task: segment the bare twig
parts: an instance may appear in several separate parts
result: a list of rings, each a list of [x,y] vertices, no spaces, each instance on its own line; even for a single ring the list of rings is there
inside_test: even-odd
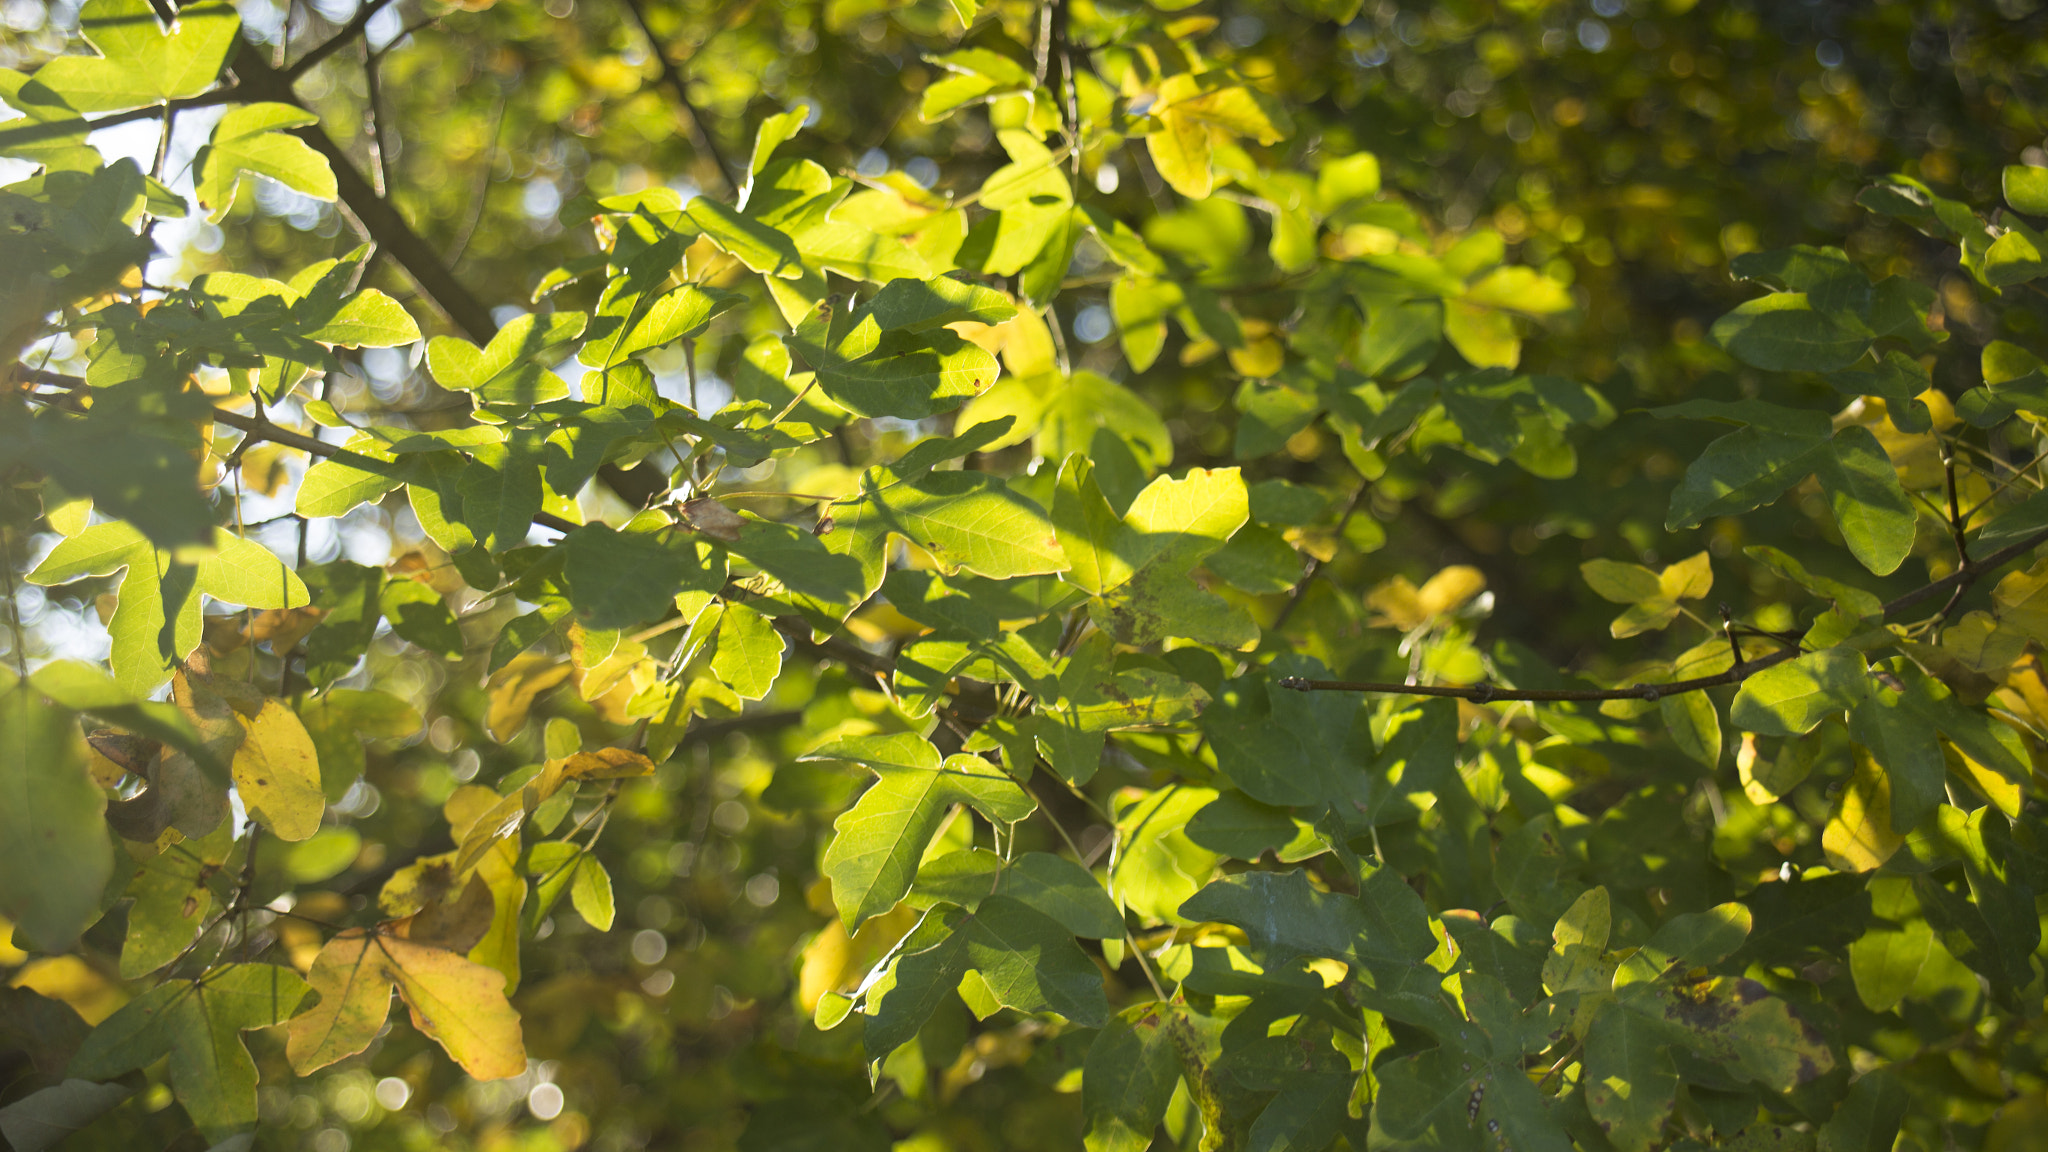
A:
[[[1753,675],[1799,656],[1800,648],[1790,647],[1734,666],[1725,673],[1662,684],[1640,684],[1623,688],[1599,690],[1552,690],[1507,688],[1489,684],[1461,687],[1310,679],[1295,677],[1280,678],[1279,686],[1300,691],[1342,691],[1381,694],[1447,697],[1482,703],[1501,701],[1573,702],[1624,700],[1658,701],[1664,697],[1740,683]],[[1883,618],[1898,616],[1916,604],[1943,593],[1951,593],[1948,612],[1971,585],[2003,565],[2048,541],[2048,530],[2040,531],[1980,559],[1968,562],[1949,575],[1907,593],[1882,606]]]

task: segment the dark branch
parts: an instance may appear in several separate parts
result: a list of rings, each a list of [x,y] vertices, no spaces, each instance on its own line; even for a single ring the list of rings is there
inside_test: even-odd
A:
[[[728,162],[718,147],[703,116],[690,99],[686,82],[647,20],[641,0],[622,0],[648,42],[651,51],[659,65],[663,81],[672,89],[685,115],[693,147],[711,160],[728,187],[738,189],[741,185],[739,170]]]
[[[391,203],[379,197],[342,149],[318,125],[293,130],[295,134],[327,159],[334,173],[340,198],[385,253],[397,261],[428,299],[474,343],[487,344],[498,328],[487,306],[458,281],[436,251],[421,238]],[[292,90],[290,74],[273,69],[246,42],[235,57],[234,67],[243,90],[249,98],[304,106]]]
[[[198,95],[140,107],[82,122],[88,132],[134,121],[154,118],[172,112],[233,102],[246,96],[234,84]],[[82,123],[75,118],[33,122],[19,120],[9,121],[0,131],[0,138],[10,147],[34,143],[78,132]]]
[[[347,23],[337,30],[336,34],[320,44],[283,70],[282,74],[288,81],[295,81],[326,58],[366,32],[367,25],[381,10],[390,4],[393,0],[371,0]]]

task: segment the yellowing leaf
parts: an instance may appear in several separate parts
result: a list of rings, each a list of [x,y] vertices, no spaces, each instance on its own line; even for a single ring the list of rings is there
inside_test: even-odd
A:
[[[1437,617],[1461,607],[1485,589],[1485,577],[1474,567],[1457,565],[1438,571],[1420,590],[1404,577],[1395,577],[1374,587],[1365,597],[1366,605],[1377,613],[1371,622],[1377,626],[1391,626],[1407,632]]]
[[[1841,793],[1823,835],[1823,847],[1830,865],[1843,871],[1866,872],[1879,867],[1897,851],[1904,838],[1890,826],[1891,800],[1887,777],[1869,755],[1858,749],[1854,777]]]
[[[524,725],[533,702],[538,695],[567,679],[574,669],[566,662],[531,653],[520,655],[491,676],[488,684],[489,704],[485,726],[494,739],[504,743],[513,738]]]
[[[261,818],[274,834],[287,841],[302,841],[317,832],[326,807],[315,746],[299,718],[279,699],[265,699],[256,718],[243,721],[247,735],[236,752],[231,766],[236,788],[251,813]]]
[[[364,1050],[384,1025],[394,985],[411,1012],[414,1026],[434,1040],[472,1076],[481,1080],[502,1079],[525,1071],[526,1057],[517,1014],[504,996],[504,974],[449,951],[391,935],[350,928],[334,936],[315,961],[307,981],[321,999],[290,1023],[286,1051],[295,1071],[302,1076]]]

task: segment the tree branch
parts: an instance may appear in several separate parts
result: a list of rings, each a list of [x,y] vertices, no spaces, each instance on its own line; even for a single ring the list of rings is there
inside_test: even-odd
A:
[[[238,429],[255,441],[267,441],[304,451],[313,456],[376,471],[389,468],[389,461],[379,461],[293,430],[279,426],[259,416],[251,416],[216,407],[210,415],[217,422]],[[18,378],[34,383],[75,392],[90,392],[90,386],[80,378],[23,366],[16,369]],[[563,533],[574,531],[579,525],[550,513],[542,512],[533,516],[533,523]]]
[[[498,328],[487,306],[458,281],[436,252],[412,228],[392,204],[379,196],[341,148],[317,125],[292,130],[295,135],[326,157],[334,174],[340,199],[362,224],[381,250],[389,254],[409,275],[423,295],[474,343],[487,344]],[[245,97],[305,107],[291,88],[292,75],[271,68],[249,44],[242,44],[233,65]]]
[[[1277,681],[1278,686],[1299,691],[1333,691],[1460,698],[1482,704],[1496,701],[1593,702],[1616,700],[1656,701],[1663,698],[1742,682],[1752,675],[1795,658],[1801,652],[1796,646],[1736,665],[1723,674],[1661,684],[1639,684],[1624,688],[1597,690],[1534,690],[1482,685],[1459,687],[1310,679],[1288,676]],[[2048,530],[2043,530],[1975,561],[1969,561],[1948,576],[1907,593],[1883,605],[1881,618],[1891,618],[1920,602],[1948,591],[1952,594],[1951,606],[1970,585],[2008,562],[2048,541]]]
[[[287,81],[295,81],[323,60],[365,32],[368,24],[381,10],[390,4],[393,0],[370,0],[360,11],[337,31],[335,35],[318,45],[281,72]]]
[[[235,84],[197,95],[148,105],[82,122],[88,132],[130,122],[157,117],[167,113],[234,102],[247,96]],[[80,120],[75,118],[44,121],[13,120],[0,127],[0,140],[10,147],[33,143],[74,133],[79,130]]]
[[[729,188],[738,189],[741,185],[737,169],[727,161],[712,137],[704,118],[689,97],[685,80],[649,24],[640,0],[621,0],[642,32],[660,68],[662,78],[674,92],[687,120],[692,146],[710,159]]]

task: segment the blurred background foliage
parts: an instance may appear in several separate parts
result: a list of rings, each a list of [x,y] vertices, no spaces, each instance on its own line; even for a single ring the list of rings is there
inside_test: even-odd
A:
[[[1390,196],[1443,241],[1495,232],[1509,257],[1569,284],[1578,310],[1528,343],[1524,366],[1593,382],[1622,414],[1615,433],[1580,443],[1577,475],[1537,485],[1519,468],[1449,453],[1386,460],[1349,540],[1299,607],[1300,630],[1349,647],[1334,664],[1399,667],[1396,632],[1367,629],[1363,589],[1467,563],[1496,594],[1486,638],[1519,641],[1547,664],[1609,674],[1640,653],[1606,635],[1612,608],[1582,594],[1578,566],[1592,556],[1665,564],[1703,548],[1720,559],[1756,538],[1824,538],[1826,517],[1800,499],[1674,538],[1662,529],[1668,489],[1709,433],[1630,411],[1693,396],[1734,398],[1759,386],[1704,340],[1711,321],[1749,293],[1727,274],[1732,257],[1798,243],[1842,243],[1864,265],[1936,281],[1952,341],[1938,354],[1935,383],[1953,394],[1979,382],[1978,351],[1994,337],[2041,344],[2020,309],[1986,312],[1948,249],[1852,202],[1872,177],[1898,171],[1972,203],[1994,202],[2006,163],[2047,165],[2048,17],[2032,0],[1364,2],[1346,24],[1329,23],[1331,0],[1207,0],[1201,50],[1287,100],[1297,120],[1289,154],[1375,152]],[[990,1149],[1072,1147],[1079,1125],[1074,1052],[1030,1027],[981,1027],[955,1002],[928,1023],[921,1052],[958,1053],[942,1066],[892,1068],[878,1096],[861,1076],[857,1037],[810,1026],[816,993],[878,959],[888,926],[846,937],[814,882],[821,845],[856,783],[791,761],[837,725],[889,707],[871,681],[797,662],[746,718],[702,726],[650,783],[627,791],[600,848],[616,884],[618,928],[601,935],[565,913],[540,928],[517,999],[535,1066],[514,1081],[474,1083],[404,1027],[359,1060],[301,1082],[284,1072],[281,1049],[259,1045],[265,1146],[315,1149],[828,1148]],[[916,108],[939,73],[923,56],[971,45],[1029,58],[1040,6],[995,0],[963,45],[944,0],[646,0],[647,37],[630,6],[610,0],[400,0],[368,23],[372,69],[353,47],[320,64],[300,87],[332,134],[488,304],[521,308],[549,271],[594,254],[587,200],[659,186],[724,195],[763,115],[803,105],[815,118],[796,148],[829,168],[971,190],[1006,160],[991,129],[1006,107],[923,123]],[[539,759],[544,724],[501,746],[484,732],[490,701],[478,683],[388,635],[371,650],[368,681],[433,709],[424,738],[368,743],[365,781],[339,804],[362,843],[321,899],[361,905],[393,861],[447,847],[437,810],[456,788]],[[279,277],[358,243],[341,210],[270,186],[240,200],[229,223],[161,228],[175,278],[223,268]],[[1164,416],[1178,467],[1236,461],[1234,385],[1215,359],[1182,365],[1179,336],[1153,367],[1128,378]],[[1260,218],[1224,197],[1154,218],[1150,239],[1194,258],[1256,320],[1271,267]],[[399,412],[430,428],[446,398],[402,350],[354,355],[326,394],[342,410]],[[356,14],[347,0],[241,0],[244,27],[286,56],[326,38]],[[416,529],[368,507],[305,543],[307,560],[380,563],[422,546]],[[29,71],[71,42],[72,7],[6,0],[0,64]],[[1104,280],[1061,295],[1056,313],[1075,364],[1119,371]],[[1171,203],[1136,145],[1086,154],[1082,176],[1136,219]],[[1353,484],[1338,438],[1311,425],[1256,467],[1336,494]],[[93,1131],[100,1147],[192,1145],[160,1083]],[[61,957],[36,960],[11,978],[104,1017],[121,992],[86,961]],[[22,613],[51,653],[89,649],[93,603],[27,596]],[[618,702],[559,693],[536,718],[610,740]],[[717,327],[697,352],[707,387],[744,387],[746,347]],[[1113,4],[1070,0],[1074,43],[1090,48],[1126,14]],[[1766,622],[1790,591],[1765,574],[1731,595]],[[863,460],[906,429],[852,426],[844,461]],[[411,282],[381,261],[367,280],[410,304]],[[465,616],[470,643],[488,642],[503,614]],[[697,115],[681,110],[656,52],[672,60]],[[1360,223],[1336,241],[1369,252],[1381,235]],[[1912,560],[1892,581],[1899,591],[1935,574]],[[1780,822],[1780,838],[1812,837],[1812,820]],[[1076,810],[1085,852],[1106,833]],[[671,395],[683,376],[677,363],[655,366]],[[1955,1076],[1998,1078],[1997,1068],[1956,1066]],[[802,468],[845,467],[824,453]]]

